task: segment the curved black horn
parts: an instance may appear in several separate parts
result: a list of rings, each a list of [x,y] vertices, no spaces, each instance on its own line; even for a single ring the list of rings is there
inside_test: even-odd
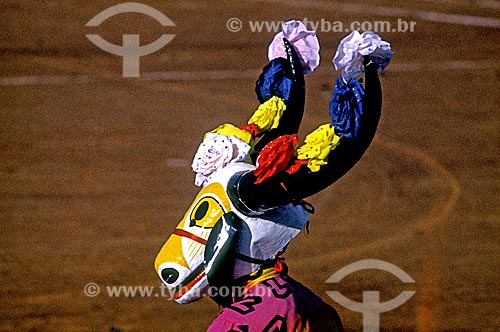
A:
[[[362,100],[364,109],[363,113],[356,121],[357,130],[354,135],[341,137],[339,144],[329,155],[327,164],[322,166],[319,171],[313,172],[303,165],[298,172],[291,174],[282,172],[258,184],[254,184],[256,178],[252,171],[237,175],[230,180],[230,195],[232,200],[248,211],[256,211],[281,205],[300,200],[321,191],[336,181],[350,170],[360,159],[372,141],[376,131],[381,113],[382,93],[376,65],[372,63],[365,66],[365,93]]]

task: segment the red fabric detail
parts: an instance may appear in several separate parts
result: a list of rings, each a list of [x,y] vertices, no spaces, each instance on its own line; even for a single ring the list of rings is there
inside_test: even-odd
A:
[[[294,159],[294,161],[285,171],[286,173],[291,174],[292,174],[298,171],[302,165],[307,165],[308,161],[307,159],[305,160]]]
[[[254,171],[254,173],[257,178],[254,184],[258,184],[269,178],[281,172],[287,168],[292,157],[295,153],[295,149],[299,141],[296,134],[284,135],[277,138],[267,144],[260,152],[257,161],[258,166]]]
[[[280,273],[285,272],[285,274],[288,270],[287,264],[283,258],[278,258],[280,259],[277,259],[274,265],[274,270],[276,273]]]
[[[258,127],[255,123],[251,123],[253,124],[249,124],[237,127],[240,128],[238,129],[244,130],[250,133],[253,137],[257,136],[260,132],[259,128]]]

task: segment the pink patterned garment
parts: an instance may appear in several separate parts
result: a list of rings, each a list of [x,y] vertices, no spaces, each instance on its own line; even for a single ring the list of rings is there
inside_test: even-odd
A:
[[[249,290],[242,299],[223,309],[208,328],[208,332],[338,332],[343,331],[339,316],[335,310],[312,292],[301,284],[285,274],[280,274],[259,283]]]

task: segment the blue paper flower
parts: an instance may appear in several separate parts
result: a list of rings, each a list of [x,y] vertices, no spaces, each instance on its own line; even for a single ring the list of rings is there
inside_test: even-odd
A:
[[[293,81],[286,76],[289,65],[287,60],[283,58],[278,58],[269,62],[264,68],[262,73],[257,81],[255,90],[259,101],[261,104],[274,96],[278,97],[286,101],[290,99],[291,92]]]
[[[363,104],[362,100],[364,95],[364,88],[359,82],[354,79],[351,79],[346,83],[341,76],[336,81],[332,97],[330,103],[330,114],[334,128],[336,133],[348,138],[356,138],[359,127],[359,122],[358,120],[363,113]]]

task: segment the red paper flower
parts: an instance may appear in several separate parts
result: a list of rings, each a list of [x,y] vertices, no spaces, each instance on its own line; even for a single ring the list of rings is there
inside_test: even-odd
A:
[[[255,123],[250,123],[252,124],[249,124],[238,127],[239,129],[244,130],[248,132],[254,137],[256,137],[260,132],[259,128],[258,127]]]
[[[277,138],[267,144],[260,152],[257,161],[257,167],[254,171],[254,173],[257,178],[254,184],[259,184],[268,178],[287,169],[291,159],[295,153],[295,148],[299,141],[296,134],[284,135]]]

